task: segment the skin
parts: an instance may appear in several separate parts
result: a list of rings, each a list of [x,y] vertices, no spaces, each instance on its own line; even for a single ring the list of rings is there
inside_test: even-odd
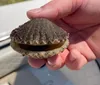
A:
[[[50,19],[52,21],[63,28],[65,30],[70,33],[69,39],[70,43],[70,44],[67,49],[66,49],[61,53],[45,60],[40,59],[36,60],[37,59],[31,59],[33,58],[29,57],[28,61],[31,66],[35,68],[39,68],[43,65],[46,64],[47,67],[52,70],[56,70],[64,66],[65,65],[70,69],[74,70],[78,70],[82,68],[85,64],[97,58],[100,58],[100,22],[100,0],[52,0],[52,1],[41,7],[41,8],[29,10],[27,13],[27,14],[29,18],[42,17]]]

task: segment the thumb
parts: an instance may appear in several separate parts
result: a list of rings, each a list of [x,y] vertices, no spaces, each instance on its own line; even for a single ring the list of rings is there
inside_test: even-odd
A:
[[[36,9],[29,10],[27,13],[27,14],[29,18],[42,17],[50,19],[57,19],[68,15],[72,13],[72,12],[78,8],[78,6],[74,6],[79,4],[75,4],[79,1],[82,1],[80,0],[53,0],[51,1],[40,8]]]

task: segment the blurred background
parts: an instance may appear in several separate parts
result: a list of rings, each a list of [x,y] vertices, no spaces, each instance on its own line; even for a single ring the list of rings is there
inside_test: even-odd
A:
[[[26,0],[0,0],[0,6],[5,5],[12,4],[24,1],[28,1]]]
[[[0,0],[0,85],[100,85],[100,59],[95,60],[91,62],[90,62],[81,69],[82,70],[77,71],[73,71],[69,69],[65,66],[62,68],[56,71],[52,71],[45,67],[45,66],[39,69],[35,69],[29,66],[27,62],[27,57],[24,57],[20,54],[14,51],[10,46],[10,34],[13,29],[17,27],[21,24],[22,24],[28,20],[26,13],[27,11],[34,8],[38,8],[49,2],[51,0]]]

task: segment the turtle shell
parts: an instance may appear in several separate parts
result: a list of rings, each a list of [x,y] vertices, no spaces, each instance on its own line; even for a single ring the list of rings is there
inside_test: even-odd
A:
[[[12,31],[10,36],[11,38],[11,45],[13,49],[23,54],[23,55],[30,56],[34,58],[48,58],[48,56],[52,56],[64,50],[68,45],[68,33],[58,26],[52,22],[47,19],[43,18],[35,18],[31,20],[30,20],[17,28]]]

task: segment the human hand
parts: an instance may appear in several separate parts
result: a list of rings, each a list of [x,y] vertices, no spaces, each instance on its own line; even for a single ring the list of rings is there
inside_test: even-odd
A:
[[[29,57],[29,61],[28,59],[30,65],[35,68],[39,68],[43,65],[46,64],[46,65],[49,69],[56,70],[64,66],[65,65],[71,69],[76,70],[80,69],[84,65],[88,62],[97,58],[98,57],[100,57],[100,37],[100,18],[100,1],[98,0],[52,0],[52,1],[48,3],[40,8],[36,9],[33,9],[27,12],[27,14],[29,18],[42,17],[47,18],[51,20],[55,23],[60,26],[65,30],[70,33],[69,40],[70,44],[67,49],[66,49],[61,53],[45,60],[46,59],[31,59],[33,58]]]

